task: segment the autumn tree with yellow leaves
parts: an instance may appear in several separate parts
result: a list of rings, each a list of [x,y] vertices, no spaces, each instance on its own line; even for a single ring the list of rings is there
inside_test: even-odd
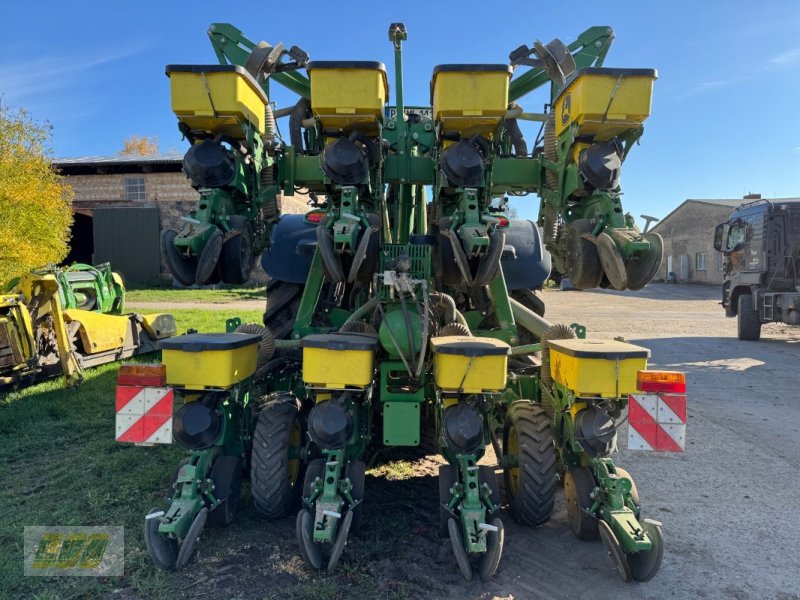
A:
[[[123,149],[119,151],[119,155],[126,156],[148,156],[159,154],[158,143],[158,138],[155,136],[152,137],[133,135],[123,140]]]
[[[62,261],[67,254],[72,216],[71,207],[73,192],[54,169],[47,155],[51,127],[34,122],[26,111],[0,107],[0,285],[5,289],[5,283],[34,268]]]

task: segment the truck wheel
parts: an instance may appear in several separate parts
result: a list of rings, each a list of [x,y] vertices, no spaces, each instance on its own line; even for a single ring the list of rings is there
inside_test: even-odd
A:
[[[556,453],[550,420],[542,408],[523,399],[513,403],[508,410],[505,421],[503,444],[504,452],[509,459],[516,462],[516,466],[504,468],[506,490],[514,518],[520,523],[531,526],[540,526],[548,520],[553,509],[557,483],[556,466]]]
[[[740,340],[756,341],[760,339],[761,327],[760,317],[758,311],[754,308],[752,295],[747,291],[738,297],[737,333]]]
[[[251,492],[256,509],[262,514],[271,519],[281,518],[287,515],[295,505],[303,480],[303,466],[299,455],[303,438],[302,426],[296,405],[286,402],[271,402],[259,414],[254,433],[251,466]]]

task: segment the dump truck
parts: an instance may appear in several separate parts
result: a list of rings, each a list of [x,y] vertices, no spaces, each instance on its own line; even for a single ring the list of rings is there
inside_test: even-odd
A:
[[[739,339],[753,341],[760,339],[762,323],[778,322],[800,326],[800,200],[771,201],[760,199],[741,206],[732,211],[727,221],[716,226],[713,247],[723,254],[723,271],[722,302],[726,317],[737,317],[737,334]]]
[[[513,519],[534,529],[550,519],[559,482],[563,481],[570,524],[579,539],[602,538],[622,579],[646,581],[658,573],[664,549],[661,524],[647,517],[631,475],[611,459],[630,394],[685,394],[684,374],[647,370],[648,349],[621,341],[585,339],[582,326],[548,323],[536,292],[554,267],[582,288],[640,289],[655,274],[662,255],[661,237],[641,233],[621,205],[620,166],[641,135],[650,109],[655,70],[603,67],[614,34],[609,27],[592,27],[567,46],[559,40],[517,47],[503,64],[442,64],[432,68],[429,106],[421,110],[405,106],[402,52],[408,33],[403,23],[391,23],[387,36],[394,53],[393,97],[386,67],[378,61],[311,60],[300,47],[251,41],[232,25],[217,22],[207,30],[219,65],[167,65],[173,111],[190,146],[183,167],[201,196],[181,231],[164,231],[161,250],[176,279],[187,284],[243,280],[259,255],[270,278],[263,324],[230,324],[228,333],[198,333],[165,340],[162,364],[128,366],[120,370],[117,400],[119,441],[159,442],[136,432],[127,406],[146,395],[177,407],[172,418],[163,406],[157,420],[189,454],[172,474],[166,506],[155,506],[145,517],[144,536],[151,561],[161,569],[180,569],[190,562],[206,524],[227,525],[234,519],[243,477],[248,475],[254,507],[269,521],[295,515],[298,551],[310,569],[335,570],[350,536],[362,526],[366,463],[381,448],[420,446],[427,430],[445,461],[439,472],[439,534],[449,541],[464,579],[492,578],[501,560],[505,536],[500,507],[507,502]],[[507,197],[538,193],[539,218],[535,222],[509,218]],[[279,198],[304,189],[313,205],[306,215],[281,215]],[[517,101],[547,84],[550,101],[544,113],[526,112]],[[272,85],[282,85],[299,96],[294,106],[273,109],[268,93]],[[542,124],[542,135],[529,146],[518,123],[526,119]],[[498,466],[478,464],[491,448]],[[506,498],[500,496],[497,470],[505,480]],[[282,139],[275,119],[289,120]]]
[[[11,282],[8,292],[0,296],[0,386],[14,386],[62,374],[67,385],[80,383],[84,369],[132,356],[156,351],[158,341],[176,334],[175,318],[168,314],[139,315],[125,312],[125,288],[121,277],[112,271],[108,262],[97,266],[77,264],[66,267],[50,267],[30,272]]]

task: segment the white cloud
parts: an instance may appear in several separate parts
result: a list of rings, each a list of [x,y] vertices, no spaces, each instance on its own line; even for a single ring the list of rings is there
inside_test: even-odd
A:
[[[776,55],[768,59],[769,63],[774,66],[783,68],[792,66],[796,64],[800,63],[800,48],[795,48]]]

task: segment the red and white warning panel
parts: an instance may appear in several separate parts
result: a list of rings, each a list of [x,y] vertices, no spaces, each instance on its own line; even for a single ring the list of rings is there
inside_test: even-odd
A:
[[[168,444],[172,443],[172,425],[174,394],[173,389],[165,386],[164,370],[162,365],[122,365],[119,372],[116,393],[116,415],[115,424],[116,432],[115,441],[133,443],[139,445]]]
[[[633,450],[646,450],[662,452],[682,452],[685,448],[687,411],[685,387],[685,374],[677,372],[640,371],[637,378],[637,388],[642,391],[629,395],[628,414],[628,449]]]

